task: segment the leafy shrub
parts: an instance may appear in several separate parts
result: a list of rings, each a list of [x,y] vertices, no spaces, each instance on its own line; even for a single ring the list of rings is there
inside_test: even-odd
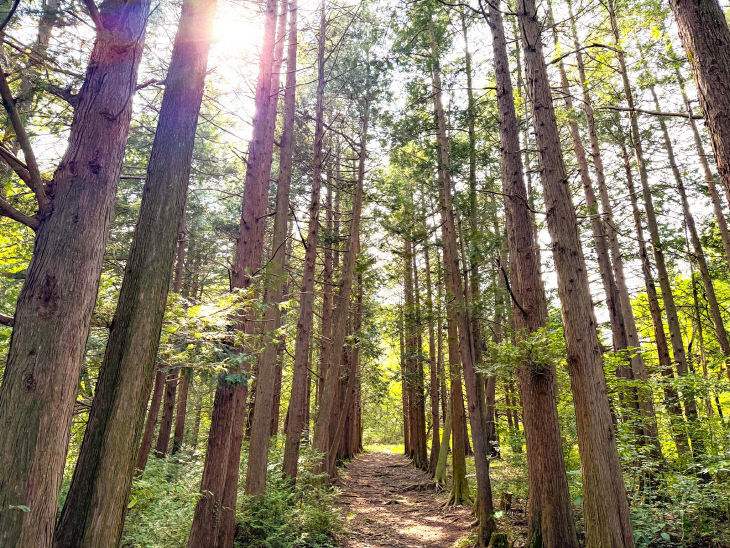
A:
[[[302,465],[295,485],[281,477],[281,456],[277,450],[272,448],[270,456],[273,462],[268,471],[267,490],[263,497],[253,501],[250,497],[245,497],[237,515],[236,546],[243,548],[335,547],[337,544],[333,534],[341,529],[340,517],[335,507],[336,492],[323,483],[323,477],[311,473],[317,454],[302,447]]]

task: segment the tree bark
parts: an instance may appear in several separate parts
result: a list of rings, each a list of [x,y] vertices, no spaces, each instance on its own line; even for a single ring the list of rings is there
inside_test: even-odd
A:
[[[730,267],[730,232],[722,205],[722,201],[715,182],[715,178],[712,172],[695,119],[689,115],[688,120],[692,132],[697,153],[703,172],[705,184],[707,185],[713,207],[714,214],[720,234],[726,259]],[[675,70],[675,75],[676,81],[681,93],[688,114],[692,114],[691,104],[687,95],[685,86],[685,82],[678,67]]]
[[[434,113],[437,125],[437,146],[439,162],[439,198],[442,239],[444,251],[444,266],[447,295],[447,310],[450,310],[450,331],[458,331],[458,339],[454,342],[455,350],[460,357],[464,374],[477,480],[477,499],[475,508],[478,521],[477,544],[485,547],[496,528],[494,520],[488,456],[488,444],[486,426],[483,422],[484,410],[478,387],[479,380],[474,365],[473,341],[471,339],[471,329],[465,311],[465,301],[459,269],[458,249],[451,197],[451,189],[449,147],[444,111],[441,96],[442,85],[440,72],[438,47],[433,22],[429,20],[429,34],[431,50],[432,90],[434,101]],[[455,387],[452,380],[452,392]]]
[[[448,503],[455,505],[463,504],[469,500],[469,491],[466,475],[465,453],[466,437],[465,413],[462,386],[461,363],[462,359],[459,340],[457,308],[451,303],[457,296],[454,289],[445,283],[446,319],[450,385],[449,401],[451,408],[450,415],[452,443],[452,485]],[[434,104],[434,116],[438,127],[437,136],[437,150],[439,185],[439,205],[442,216],[450,213],[443,202],[444,193],[448,199],[451,189],[451,184],[448,172],[448,162],[449,146],[441,96],[441,83],[438,50],[432,22],[429,22],[429,29],[432,63],[432,89]],[[451,258],[447,255],[453,251],[456,261],[456,252],[455,235],[453,235],[453,249],[449,252],[446,247],[446,223],[442,217],[442,247],[445,282],[451,279]],[[459,279],[458,264],[456,278]]]
[[[659,442],[656,416],[653,401],[653,395],[648,382],[649,375],[640,350],[641,346],[625,275],[624,264],[618,237],[618,231],[614,221],[612,207],[608,191],[598,135],[595,122],[594,111],[586,76],[584,63],[571,3],[569,0],[568,7],[574,48],[576,52],[576,60],[583,99],[583,108],[586,118],[591,149],[591,156],[599,189],[604,228],[607,237],[624,325],[627,345],[634,350],[631,354],[631,367],[634,378],[641,380],[643,385],[637,388],[636,393],[643,420],[643,435],[652,443],[654,456],[658,458],[662,456],[661,446]]]
[[[165,371],[158,370],[155,377],[155,382],[150,402],[144,431],[135,466],[138,475],[144,471],[151,450],[152,442],[157,422],[165,386]]]
[[[307,402],[305,381],[308,370],[314,299],[314,279],[316,264],[316,252],[319,228],[320,195],[322,174],[324,126],[323,117],[325,80],[324,76],[325,62],[326,18],[324,2],[320,8],[320,21],[318,51],[318,82],[316,100],[316,113],[314,151],[313,180],[309,214],[309,226],[305,253],[304,270],[300,295],[300,308],[295,347],[293,379],[286,435],[283,472],[285,476],[294,481],[296,477],[300,443],[304,427]]]
[[[525,61],[527,88],[531,100],[537,147],[539,152],[548,226],[552,241],[553,255],[557,272],[568,364],[575,408],[585,496],[584,507],[587,546],[634,546],[628,503],[621,473],[604,375],[600,344],[597,335],[585,262],[578,234],[577,221],[570,194],[542,47],[541,32],[534,0],[519,0],[517,10]]]
[[[207,449],[200,491],[202,495],[197,504],[188,541],[189,547],[230,546],[233,540],[241,445],[245,418],[247,387],[245,379],[248,363],[236,366],[218,379]],[[263,237],[273,149],[273,136],[269,120],[272,103],[271,83],[278,1],[266,0],[264,29],[255,99],[256,109],[253,122],[253,135],[250,143],[243,198],[242,212],[231,278],[232,288],[245,290],[253,284],[253,275],[260,269],[263,252]],[[253,310],[241,310],[236,320],[238,330],[254,334]]]
[[[179,372],[179,368],[174,368],[167,372],[163,405],[163,410],[158,431],[158,435],[155,450],[155,454],[157,458],[164,458],[168,451],[171,431],[172,427]]]
[[[663,138],[665,150],[680,198],[686,226],[693,251],[691,258],[696,264],[700,273],[715,332],[716,338],[722,352],[726,359],[730,358],[730,343],[710,273],[705,255],[691,210],[683,180],[677,164],[672,143],[665,120],[660,117],[659,122]],[[659,109],[659,100],[653,84],[650,89],[655,104]],[[730,378],[730,368],[726,368],[729,380]]]
[[[315,425],[313,445],[316,450],[324,454],[322,465],[332,480],[334,476],[333,461],[329,444],[333,419],[337,414],[334,404],[339,372],[339,364],[343,363],[348,313],[357,257],[359,250],[359,232],[364,193],[365,166],[367,155],[367,145],[370,111],[371,94],[367,90],[363,102],[357,175],[352,203],[352,208],[347,248],[342,261],[341,283],[336,300],[336,305],[333,315],[333,327],[329,366],[323,384],[323,388],[319,411]]]
[[[439,385],[437,365],[436,348],[433,320],[434,315],[433,298],[430,264],[430,253],[428,244],[424,246],[423,253],[425,261],[425,267],[427,298],[426,303],[427,325],[429,341],[429,384],[430,406],[432,426],[432,439],[429,466],[428,470],[432,476],[435,472],[440,450],[439,393]]]
[[[13,331],[0,393],[0,419],[3,435],[0,445],[0,528],[0,545],[46,547],[51,543],[70,430],[70,424],[91,317],[97,294],[103,259],[129,127],[138,66],[142,51],[149,6],[149,0],[138,0],[127,3],[111,0],[102,4],[98,22],[103,28],[96,38],[70,130],[69,144],[49,186],[54,199],[38,218],[34,251],[16,307]],[[49,201],[48,194],[41,188],[44,203]],[[31,510],[24,512],[17,506],[27,506]]]
[[[638,122],[638,116],[634,108],[634,101],[625,60],[624,52],[619,48],[621,39],[617,22],[614,3],[610,0],[606,5],[612,30],[614,43],[618,49],[617,57],[625,96],[628,105],[631,134],[631,142],[634,152],[642,190],[644,205],[654,258],[669,329],[674,361],[679,375],[684,377],[688,372],[685,349],[683,344],[681,328],[664,255],[664,245],[661,239],[650,187]],[[698,419],[693,390],[689,389],[682,392],[686,412],[690,425],[694,425]],[[698,428],[690,428],[693,453],[700,454],[704,452],[704,445]]]
[[[720,177],[726,191],[730,196],[730,32],[724,13],[717,0],[669,0],[678,26],[679,35],[692,67],[700,104],[711,139]]]
[[[423,388],[423,376],[418,339],[417,313],[414,295],[414,276],[412,244],[409,239],[410,235],[405,235],[403,256],[404,266],[405,348],[405,358],[407,375],[406,380],[409,396],[409,400],[411,456],[414,465],[418,468],[426,469],[428,465],[425,426],[425,414]]]
[[[511,279],[514,329],[523,337],[546,326],[547,310],[541,281],[533,218],[524,181],[517,121],[502,17],[498,7],[490,4],[488,10],[488,20],[492,34],[499,115],[501,166]],[[578,546],[564,463],[556,402],[556,372],[552,369],[546,371],[536,368],[532,363],[522,363],[517,370],[520,390],[524,404],[523,411],[527,449],[530,495],[528,503],[528,546]],[[505,265],[502,265],[502,276],[506,276]]]
[[[290,181],[284,180],[285,185],[277,185],[276,204],[273,232],[271,257],[264,290],[263,339],[264,349],[258,360],[258,373],[256,385],[256,403],[254,407],[251,427],[246,482],[246,493],[258,497],[264,494],[266,485],[269,445],[277,365],[276,361],[281,341],[274,334],[281,324],[281,313],[280,304],[283,300],[286,280],[285,264],[286,252],[287,223],[289,211],[289,201]],[[284,2],[279,17],[278,37],[274,55],[275,60],[272,72],[272,92],[278,97],[286,29],[288,3]],[[275,128],[277,100],[275,96],[269,112],[269,132],[273,136]]]
[[[660,372],[668,381],[672,380],[674,375],[657,293],[646,246],[642,222],[628,152],[624,143],[620,143],[627,185],[629,192],[640,259],[642,266],[642,273],[646,289],[655,337]],[[689,441],[685,422],[677,391],[670,383],[666,383],[663,388],[665,406],[669,414],[673,439],[680,456],[690,452]]]
[[[192,376],[192,370],[185,368],[180,371],[178,392],[176,406],[175,426],[174,428],[172,454],[179,452],[182,447],[184,441],[185,425],[187,410],[187,403],[190,383]]]
[[[150,157],[142,204],[113,322],[83,442],[67,499],[56,530],[54,546],[114,545],[120,539],[135,463],[136,451],[144,421],[144,411],[149,397],[162,324],[181,221],[184,214],[196,128],[203,91],[212,23],[216,1],[198,3],[185,2],[174,46],[155,138]],[[172,406],[177,374],[175,369],[174,384],[167,384],[166,412],[161,423],[162,438],[158,441],[158,452],[168,446]]]

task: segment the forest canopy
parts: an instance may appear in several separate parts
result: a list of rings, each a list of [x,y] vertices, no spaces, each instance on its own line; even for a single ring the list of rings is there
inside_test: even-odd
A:
[[[716,0],[401,0],[0,0],[0,547],[211,547],[522,546],[537,547],[730,546],[730,34],[727,7]]]

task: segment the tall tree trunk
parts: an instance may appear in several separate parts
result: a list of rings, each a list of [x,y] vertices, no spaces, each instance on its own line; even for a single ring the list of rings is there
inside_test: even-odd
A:
[[[438,458],[434,472],[433,478],[436,484],[442,486],[446,485],[446,468],[448,457],[451,435],[452,422],[451,417],[451,399],[449,399],[447,406],[447,410],[444,416],[444,426],[441,440],[440,441]]]
[[[450,312],[449,324],[455,324],[449,331],[458,331],[458,339],[453,343],[459,347],[454,349],[462,362],[466,388],[477,481],[476,511],[478,522],[477,542],[479,546],[486,546],[496,527],[493,516],[493,505],[489,473],[488,444],[486,426],[483,422],[484,411],[478,388],[479,380],[475,369],[471,329],[465,312],[465,302],[460,273],[455,224],[451,200],[451,191],[449,147],[445,117],[441,96],[442,87],[439,63],[439,52],[433,22],[429,20],[429,34],[431,50],[432,82],[432,91],[434,99],[434,113],[437,125],[437,145],[439,161],[439,197],[442,239],[444,251],[444,268],[448,301],[447,308]],[[455,385],[452,379],[452,393]]]
[[[688,116],[688,122],[691,128],[698,157],[703,171],[705,184],[707,185],[713,207],[714,214],[720,234],[726,259],[730,267],[730,232],[724,212],[721,198],[715,183],[715,178],[712,172],[696,122],[692,114],[691,104],[687,95],[685,86],[685,82],[678,67],[675,70],[675,77],[683,99]]]
[[[231,546],[233,539],[240,455],[245,415],[247,363],[243,363],[218,379],[207,449],[200,491],[202,495],[197,504],[188,541],[189,547]],[[253,122],[253,133],[249,148],[242,209],[231,279],[233,288],[245,290],[252,285],[254,273],[258,272],[262,262],[264,229],[273,147],[273,136],[269,119],[273,101],[271,91],[273,59],[278,1],[266,0],[264,29],[255,99],[256,109]],[[247,333],[254,333],[253,310],[241,310],[235,319],[236,327]]]
[[[455,505],[463,504],[469,500],[469,490],[466,475],[465,452],[466,439],[465,414],[462,385],[461,364],[462,357],[460,353],[457,310],[452,302],[457,296],[452,288],[445,283],[444,297],[446,308],[446,320],[450,387],[449,400],[451,411],[448,415],[451,423],[452,449],[452,485],[448,503]],[[437,43],[434,35],[433,24],[429,22],[432,62],[432,89],[434,101],[434,116],[439,127],[437,134],[437,152],[440,195],[439,201],[441,213],[447,215],[441,195],[450,193],[451,184],[448,173],[448,160],[449,146],[445,130],[445,117],[441,100],[441,87],[439,59],[436,47]],[[442,234],[442,248],[444,267],[444,281],[450,280],[453,273],[448,272],[451,265],[446,246],[445,232],[449,229],[441,218]],[[456,278],[459,279],[458,264]],[[457,249],[452,249],[454,256]]]
[[[164,458],[168,451],[172,427],[177,387],[179,375],[179,368],[174,368],[167,372],[163,405],[163,410],[158,431],[158,436],[155,451],[156,458]]]
[[[185,424],[187,413],[187,404],[190,384],[192,377],[192,369],[185,368],[180,371],[178,392],[177,397],[175,423],[173,437],[173,441],[172,454],[179,452],[183,445],[185,429]]]
[[[701,106],[715,155],[721,180],[727,192],[730,196],[730,121],[730,32],[724,13],[717,0],[670,0],[670,5],[675,16],[681,40],[691,64]]]
[[[144,471],[150,453],[156,425],[157,423],[159,412],[165,386],[165,380],[166,374],[163,370],[158,370],[155,377],[155,381],[146,421],[145,427],[135,466],[138,474]]]
[[[269,445],[277,366],[276,362],[281,340],[273,334],[281,327],[281,313],[280,304],[283,300],[286,280],[285,264],[286,256],[286,243],[289,207],[290,178],[277,186],[275,216],[274,221],[271,256],[264,295],[264,305],[265,309],[263,317],[264,349],[258,360],[257,392],[251,427],[246,482],[246,494],[257,496],[263,495],[266,485]],[[279,28],[277,34],[277,43],[274,55],[275,59],[272,74],[272,92],[278,95],[285,40],[288,3],[284,2],[279,17]],[[276,108],[271,108],[269,114],[269,131],[274,134],[276,118]],[[315,162],[319,159],[315,156]]]
[[[572,4],[569,0],[568,8],[579,79],[583,98],[583,108],[586,118],[591,149],[591,156],[599,189],[604,228],[608,241],[625,331],[628,347],[639,350],[641,346],[630,297],[627,286],[624,265],[608,190],[590,93],[585,71],[585,67],[572,8]],[[653,396],[649,383],[649,375],[641,353],[636,351],[631,353],[631,367],[634,378],[642,381],[643,386],[637,387],[636,394],[643,419],[643,432],[645,437],[652,442],[654,457],[661,458],[661,446],[659,442],[656,417],[653,401]]]
[[[157,130],[150,157],[142,204],[113,322],[84,438],[69,492],[54,537],[55,546],[103,545],[117,543],[121,535],[135,463],[136,451],[144,422],[144,411],[149,397],[163,318],[181,223],[185,208],[197,121],[202,99],[212,25],[216,1],[184,3],[166,82]],[[166,389],[166,411],[163,415],[158,451],[167,450],[178,369]]]
[[[352,208],[347,248],[342,261],[341,284],[335,300],[336,306],[333,315],[333,329],[330,350],[329,366],[323,384],[323,388],[319,411],[315,425],[313,445],[316,450],[324,454],[322,465],[332,480],[334,470],[332,452],[329,443],[332,427],[336,433],[341,427],[333,422],[338,410],[334,408],[334,400],[336,396],[339,367],[343,362],[348,314],[359,244],[360,219],[362,210],[364,191],[365,168],[370,111],[371,96],[367,91],[362,106],[361,130],[357,169],[357,174],[352,202]]]
[[[646,289],[655,337],[660,372],[668,381],[663,388],[665,406],[669,414],[673,439],[680,455],[688,454],[690,450],[686,427],[678,393],[671,383],[674,375],[657,293],[646,246],[642,222],[628,152],[624,143],[621,143],[621,148],[627,185],[629,192],[640,259],[642,266],[642,273]]]
[[[414,276],[412,244],[409,235],[404,235],[404,251],[403,255],[404,265],[405,349],[405,355],[407,376],[406,382],[410,399],[409,403],[411,455],[414,465],[418,468],[428,468],[425,425],[425,410],[423,404],[423,386],[422,365],[420,359],[421,348],[418,343],[417,307],[414,296]]]
[[[398,320],[399,346],[399,356],[401,379],[401,395],[402,395],[404,450],[404,454],[409,457],[411,456],[411,429],[410,410],[407,379],[406,358],[405,331],[404,316],[403,310],[405,305],[402,304]]]
[[[192,378],[192,369],[185,368],[180,370],[179,379],[179,387],[176,405],[176,413],[173,440],[172,454],[176,454],[182,446],[183,442],[186,415],[187,411],[187,400],[189,389],[189,384]],[[179,229],[177,247],[173,287],[173,291],[181,296],[184,276],[186,237],[186,211],[184,210]]]
[[[343,383],[342,396],[340,400],[340,411],[333,409],[331,419],[330,428],[332,432],[330,445],[327,455],[327,466],[328,474],[332,479],[336,474],[336,460],[338,453],[338,448],[342,447],[341,456],[345,456],[344,449],[344,438],[346,422],[351,419],[356,385],[359,381],[358,377],[357,364],[359,360],[359,338],[358,334],[362,323],[362,315],[361,310],[362,300],[361,285],[358,285],[358,289],[351,334],[354,340],[349,346],[348,358],[344,360]],[[356,257],[360,249],[359,236],[359,226],[358,234],[354,241]],[[425,416],[424,418],[423,444],[425,448]],[[348,256],[351,251],[348,246]],[[362,281],[360,273],[358,279]],[[349,260],[346,256],[345,263]],[[350,238],[350,243],[354,242]]]
[[[444,301],[442,277],[441,258],[437,251],[436,255],[437,269],[436,273],[437,287],[436,310],[437,317],[436,322],[437,344],[437,370],[439,378],[440,402],[441,402],[442,420],[444,427],[450,420],[447,421],[447,410],[449,397],[446,382],[446,375],[444,362],[443,325],[442,304]]]
[[[432,437],[431,450],[429,464],[429,472],[433,475],[435,471],[440,449],[439,394],[439,385],[433,320],[434,314],[432,285],[431,281],[430,258],[430,253],[428,243],[423,248],[423,253],[425,261],[425,267],[427,298],[426,303],[427,325],[429,341],[429,385],[430,405],[432,428]]]
[[[515,329],[525,336],[546,326],[547,311],[540,275],[537,243],[533,229],[534,222],[524,181],[517,121],[502,17],[498,6],[489,4],[488,21],[491,30],[497,87],[501,152],[500,162],[505,203],[505,221],[507,233],[511,279],[513,318]],[[556,402],[556,372],[539,370],[529,363],[519,365],[517,373],[524,406],[523,413],[527,451],[530,492],[528,511],[528,546],[578,546],[564,463]],[[506,277],[505,265],[502,265],[502,276]]]
[[[575,408],[585,496],[584,507],[587,546],[634,546],[628,503],[621,473],[603,369],[601,350],[597,335],[584,257],[578,234],[577,221],[570,194],[542,47],[541,32],[534,0],[519,0],[517,10],[525,61],[527,88],[531,100],[537,147],[540,155],[548,228],[552,238],[553,256],[556,266],[569,370]],[[523,405],[527,399],[523,393]]]
[[[730,341],[724,325],[724,322],[711,277],[705,255],[691,210],[683,180],[677,164],[672,143],[665,119],[660,117],[659,121],[664,143],[664,147],[680,198],[685,221],[693,251],[691,258],[698,266],[715,331],[717,341],[726,360],[730,357]],[[656,108],[660,110],[660,103],[653,84],[650,89]],[[730,367],[727,372],[730,380]]]
[[[324,74],[326,30],[326,19],[324,3],[322,1],[320,17],[318,60],[318,82],[316,100],[316,119],[314,151],[313,179],[309,217],[309,228],[306,245],[304,269],[300,299],[300,309],[295,347],[294,366],[289,417],[287,426],[284,459],[284,475],[292,480],[296,479],[299,448],[304,426],[306,387],[304,380],[307,375],[310,351],[314,297],[314,279],[316,264],[316,252],[319,228],[320,195],[322,174],[324,125],[323,118],[325,81]]]
[[[688,373],[688,369],[680,324],[664,255],[664,245],[661,239],[650,187],[638,122],[638,115],[635,110],[633,96],[627,70],[624,53],[621,49],[621,39],[615,12],[614,0],[610,0],[606,5],[609,16],[615,45],[618,49],[617,57],[626,101],[628,106],[631,132],[631,142],[634,152],[642,190],[644,205],[654,258],[670,334],[670,341],[678,374],[685,377]],[[692,389],[687,389],[682,392],[687,417],[691,425],[695,424],[698,418],[696,404]],[[704,445],[698,428],[690,428],[693,453],[700,454],[704,452]]]
[[[83,85],[78,95],[67,149],[48,187],[52,189],[52,204],[42,182],[37,194],[39,202],[34,250],[16,306],[13,331],[0,393],[0,422],[3,432],[0,451],[0,545],[46,547],[51,543],[70,430],[72,414],[91,317],[97,294],[103,259],[129,127],[138,66],[142,51],[149,6],[149,0],[139,0],[126,3],[113,0],[102,4],[96,19],[98,30]],[[4,76],[0,81],[3,102],[7,110],[14,110],[14,102]],[[36,163],[31,156],[26,155],[26,164]]]

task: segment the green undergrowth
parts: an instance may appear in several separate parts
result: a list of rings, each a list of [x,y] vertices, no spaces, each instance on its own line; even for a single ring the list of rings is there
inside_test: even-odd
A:
[[[336,546],[335,533],[342,529],[341,518],[335,504],[336,491],[323,483],[322,478],[311,473],[315,460],[315,454],[307,448],[303,448],[296,486],[281,478],[282,449],[278,446],[271,449],[266,494],[256,501],[244,495],[246,460],[246,451],[242,456],[236,527],[236,547],[257,548],[296,548],[301,547],[324,548]],[[197,499],[204,459],[203,453],[182,452],[162,460],[151,456],[144,474],[134,480],[121,546],[125,548],[177,548],[186,545]]]

